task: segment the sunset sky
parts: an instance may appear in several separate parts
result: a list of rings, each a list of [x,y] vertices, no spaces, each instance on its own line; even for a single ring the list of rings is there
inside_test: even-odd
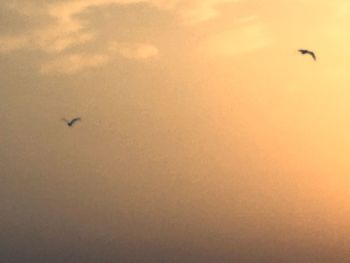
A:
[[[1,0],[0,8],[0,261],[7,263],[116,263],[155,263],[350,263],[350,4],[348,0],[69,0]],[[318,57],[317,62],[298,53],[299,48],[313,49]],[[82,121],[70,128],[61,120],[81,117]]]

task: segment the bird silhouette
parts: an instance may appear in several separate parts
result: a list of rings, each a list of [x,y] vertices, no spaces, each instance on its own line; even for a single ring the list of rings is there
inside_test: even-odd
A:
[[[69,121],[70,120],[62,119],[69,127],[73,127],[73,125],[77,122],[82,120],[80,119],[82,118],[79,117],[75,118]]]
[[[298,51],[303,55],[307,54],[310,55],[316,62],[316,56],[314,52],[309,50],[303,49],[299,49]]]

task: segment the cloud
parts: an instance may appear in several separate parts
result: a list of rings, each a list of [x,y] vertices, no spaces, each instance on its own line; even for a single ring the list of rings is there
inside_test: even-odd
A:
[[[66,74],[72,74],[77,73],[85,69],[90,68],[95,68],[105,64],[110,60],[107,56],[100,54],[90,55],[92,54],[73,54],[67,55],[53,60],[43,64],[40,71],[43,74],[59,73]]]
[[[87,69],[102,67],[118,57],[123,57],[129,59],[142,60],[157,56],[159,52],[157,48],[151,45],[147,44],[137,43],[139,44],[131,43],[132,44],[114,42],[107,48],[105,53],[99,53],[95,54],[83,53],[71,54],[56,58],[52,60],[45,63],[41,66],[40,73],[45,75],[52,74],[75,74]]]
[[[29,40],[27,37],[23,36],[3,36],[1,37],[0,38],[0,53],[7,53],[24,48],[29,46]]]
[[[178,9],[178,13],[181,20],[184,24],[193,25],[203,22],[207,21],[216,17],[219,16],[220,12],[219,13],[218,6],[219,6],[226,3],[231,3],[239,1],[237,0],[203,0],[201,1],[189,1],[187,2],[191,4],[186,8],[182,8]]]
[[[157,48],[151,45],[147,44],[128,44],[115,42],[111,44],[109,49],[112,54],[117,54],[130,59],[145,59],[157,56],[159,52]]]
[[[53,1],[42,3],[35,1],[26,2],[18,1],[12,1],[6,5],[9,9],[14,10],[30,19],[39,16],[47,19],[47,23],[36,27],[24,33],[18,33],[11,36],[0,36],[0,53],[10,53],[22,49],[31,51],[38,50],[49,55],[47,60],[43,62],[40,72],[46,74],[57,72],[67,74],[71,74],[79,72],[87,68],[95,68],[106,64],[114,57],[121,56],[130,59],[140,60],[158,56],[158,50],[155,46],[137,42],[133,43],[123,43],[123,41],[106,40],[101,51],[100,45],[95,45],[95,49],[83,52],[81,48],[90,43],[104,43],[97,38],[99,36],[98,28],[94,30],[88,27],[84,20],[79,15],[83,14],[88,8],[100,7],[110,5],[129,5],[141,3],[148,4],[160,10],[171,12],[178,17],[180,23],[192,26],[213,18],[219,15],[218,7],[222,4],[232,2],[238,1],[236,0],[147,0],[63,0],[61,1]],[[72,48],[80,47],[80,51],[73,53]]]
[[[206,53],[213,55],[226,56],[234,56],[243,54],[255,51],[264,48],[268,46],[272,43],[272,40],[265,31],[263,26],[259,22],[254,24],[241,26],[241,27],[225,31],[215,35],[209,37],[204,43],[202,49]]]
[[[189,24],[194,24],[202,22],[212,18],[220,14],[216,7],[221,4],[231,2],[235,2],[238,0],[194,0],[190,1],[178,0],[169,1],[161,0],[76,0],[72,1],[63,1],[37,5],[33,3],[22,3],[12,2],[10,7],[16,10],[20,13],[29,16],[34,16],[38,13],[47,15],[53,21],[43,27],[34,30],[25,36],[14,36],[24,38],[31,43],[32,48],[40,49],[49,53],[54,52],[59,53],[69,48],[77,45],[86,43],[95,39],[94,31],[87,33],[82,21],[77,18],[78,14],[82,13],[89,8],[103,6],[112,4],[123,5],[127,5],[139,3],[147,3],[162,10],[171,10],[178,16],[182,23]],[[13,49],[8,50],[13,52]]]

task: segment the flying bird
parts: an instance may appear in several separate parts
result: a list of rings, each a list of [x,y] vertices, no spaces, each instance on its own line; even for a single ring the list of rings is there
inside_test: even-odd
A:
[[[73,125],[77,122],[82,120],[80,119],[82,118],[79,117],[75,118],[69,121],[70,120],[62,119],[69,127],[73,127]]]
[[[299,49],[301,50],[297,50],[303,55],[307,54],[311,56],[312,56],[312,57],[316,62],[316,56],[314,52],[309,50],[303,49]]]

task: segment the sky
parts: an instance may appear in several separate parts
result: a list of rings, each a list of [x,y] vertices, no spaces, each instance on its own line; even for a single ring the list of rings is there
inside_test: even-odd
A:
[[[350,43],[350,4],[345,0],[167,0],[3,0],[0,4],[0,243],[2,262],[102,263],[123,262],[160,262],[317,263],[350,262],[350,221],[350,125],[348,120],[350,93],[349,89]],[[318,58],[317,62],[298,53],[299,48],[314,50]],[[61,120],[81,117],[81,121],[71,129]]]

